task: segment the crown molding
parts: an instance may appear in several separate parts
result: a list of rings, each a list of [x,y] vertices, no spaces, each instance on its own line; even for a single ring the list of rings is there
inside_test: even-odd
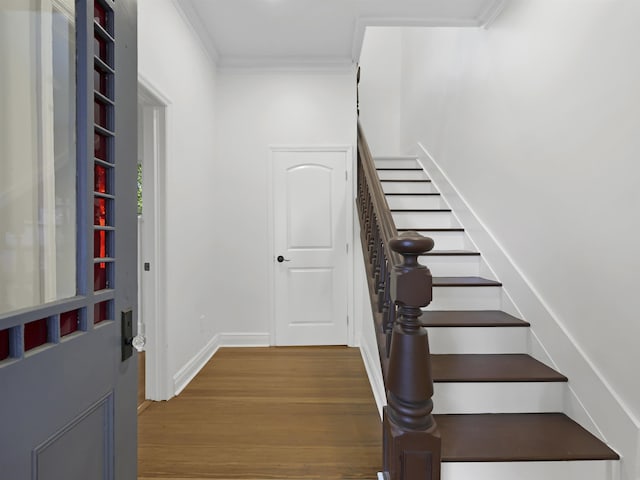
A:
[[[294,57],[262,56],[258,57],[222,56],[218,63],[218,70],[224,72],[243,71],[241,72],[256,71],[263,72],[267,71],[276,72],[314,72],[341,73],[354,72],[356,68],[350,57],[321,57],[315,58],[311,57]]]
[[[506,6],[508,0],[496,0],[491,2],[485,11],[480,15],[479,19],[480,25],[486,29],[488,29],[502,12]]]
[[[217,65],[220,60],[220,56],[217,48],[211,36],[201,20],[195,8],[190,0],[172,0],[173,4],[180,15],[189,27],[193,30],[200,41],[204,49],[215,65]]]

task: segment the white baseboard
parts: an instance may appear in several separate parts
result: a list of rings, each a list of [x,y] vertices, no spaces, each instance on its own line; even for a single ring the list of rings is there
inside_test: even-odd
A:
[[[178,396],[204,366],[212,357],[221,345],[220,342],[220,335],[215,335],[204,347],[175,374],[173,378],[174,388],[174,395]]]
[[[418,142],[418,161],[450,207],[497,277],[504,285],[504,292],[518,311],[512,312],[531,323],[532,334],[529,353],[554,367],[570,379],[570,388],[564,402],[565,413],[602,439],[620,454],[623,459],[621,476],[626,480],[638,480],[640,469],[640,421],[631,414],[567,329],[554,315],[551,310],[516,264],[505,252],[503,248],[466,201],[425,147]]]
[[[173,376],[173,385],[174,395],[178,396],[213,356],[220,347],[262,347],[270,345],[270,335],[267,333],[221,333],[216,335]]]

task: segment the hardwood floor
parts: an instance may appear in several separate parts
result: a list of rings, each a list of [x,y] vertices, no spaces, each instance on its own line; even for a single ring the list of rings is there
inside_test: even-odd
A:
[[[221,348],[181,395],[168,402],[152,403],[139,417],[139,480],[180,479],[373,479],[381,468],[381,428],[378,414],[358,349],[343,347],[274,347],[270,348]]]

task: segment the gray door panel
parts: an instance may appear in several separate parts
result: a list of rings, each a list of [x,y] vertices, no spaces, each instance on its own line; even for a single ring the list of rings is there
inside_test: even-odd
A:
[[[77,234],[78,296],[0,315],[0,331],[10,331],[11,357],[0,360],[0,478],[10,480],[132,480],[136,479],[137,439],[136,396],[137,382],[137,359],[135,351],[132,357],[122,360],[121,313],[130,310],[137,313],[137,253],[136,186],[137,126],[137,55],[136,0],[95,0],[108,10],[112,9],[113,64],[112,73],[114,82],[107,105],[116,114],[110,123],[114,137],[108,165],[110,190],[103,195],[109,206],[108,257],[102,260],[110,265],[108,287],[94,292],[94,264],[102,263],[94,259],[94,180],[94,130],[94,56],[94,0],[77,0],[75,10],[77,35],[77,141],[78,171]],[[47,343],[24,353],[24,324],[44,318],[49,326]],[[80,310],[78,331],[60,338],[60,313]],[[94,326],[94,311],[99,302],[109,302],[105,320]]]

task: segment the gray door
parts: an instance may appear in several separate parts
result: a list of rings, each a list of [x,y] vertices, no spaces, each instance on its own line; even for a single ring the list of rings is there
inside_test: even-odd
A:
[[[128,343],[136,324],[136,197],[137,49],[135,0],[1,0],[0,5],[0,477],[9,480],[132,480],[136,478],[136,355]]]

